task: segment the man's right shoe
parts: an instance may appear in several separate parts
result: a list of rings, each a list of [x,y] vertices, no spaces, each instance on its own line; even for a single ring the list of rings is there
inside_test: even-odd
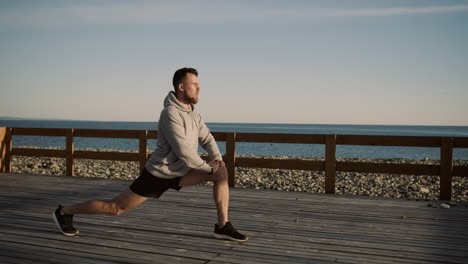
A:
[[[215,223],[214,237],[218,239],[222,239],[234,241],[243,242],[248,240],[248,237],[238,232],[229,221],[224,226],[220,228],[217,223],[216,225]]]
[[[74,236],[78,234],[79,234],[79,232],[73,225],[73,215],[62,215],[60,210],[64,207],[60,205],[59,205],[57,209],[54,211],[53,216],[54,221],[57,225],[61,233],[68,236]]]

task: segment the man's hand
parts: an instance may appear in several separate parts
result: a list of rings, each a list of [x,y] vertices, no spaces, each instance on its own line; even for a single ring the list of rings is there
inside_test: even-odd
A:
[[[208,163],[213,169],[213,174],[216,173],[216,172],[220,166],[220,162],[216,160],[213,161],[208,162]]]
[[[218,161],[220,166],[221,167],[225,167],[226,166],[224,162],[225,161],[220,160],[216,160],[214,161]]]

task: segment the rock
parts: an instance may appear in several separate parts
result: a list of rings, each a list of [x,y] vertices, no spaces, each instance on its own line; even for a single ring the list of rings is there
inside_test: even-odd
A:
[[[422,193],[429,193],[430,190],[427,188],[422,187],[422,189],[421,187],[419,191]]]
[[[409,186],[409,190],[410,189],[414,191],[419,191],[420,189],[418,185],[416,184],[412,184]]]
[[[448,209],[450,208],[450,205],[444,203],[440,205],[441,208]]]

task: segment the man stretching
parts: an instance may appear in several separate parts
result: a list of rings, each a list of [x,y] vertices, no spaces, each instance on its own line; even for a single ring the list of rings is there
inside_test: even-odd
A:
[[[174,91],[169,92],[164,101],[164,108],[161,113],[158,127],[159,135],[156,148],[147,162],[139,177],[131,184],[129,188],[111,200],[104,201],[98,200],[91,200],[81,203],[65,206],[59,205],[53,214],[53,218],[62,233],[69,236],[77,235],[79,231],[73,227],[73,214],[104,214],[119,215],[138,206],[150,197],[158,198],[169,189],[179,190],[183,187],[210,181],[214,182],[213,191],[218,217],[214,230],[214,238],[238,241],[246,241],[248,238],[237,231],[229,221],[228,216],[229,197],[228,176],[227,170],[215,140],[198,112],[194,110],[194,106],[198,101],[198,96],[200,89],[197,70],[190,68],[183,68],[176,71],[173,78]],[[209,161],[205,162],[198,154],[198,143],[208,152]]]

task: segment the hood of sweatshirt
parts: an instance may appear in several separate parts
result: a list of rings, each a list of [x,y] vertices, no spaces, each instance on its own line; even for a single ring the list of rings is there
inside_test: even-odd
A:
[[[175,107],[181,111],[188,112],[192,112],[194,109],[194,105],[190,104],[190,109],[188,109],[185,105],[178,101],[178,99],[177,99],[174,91],[171,91],[166,97],[164,101],[164,106],[165,108],[171,106]]]

